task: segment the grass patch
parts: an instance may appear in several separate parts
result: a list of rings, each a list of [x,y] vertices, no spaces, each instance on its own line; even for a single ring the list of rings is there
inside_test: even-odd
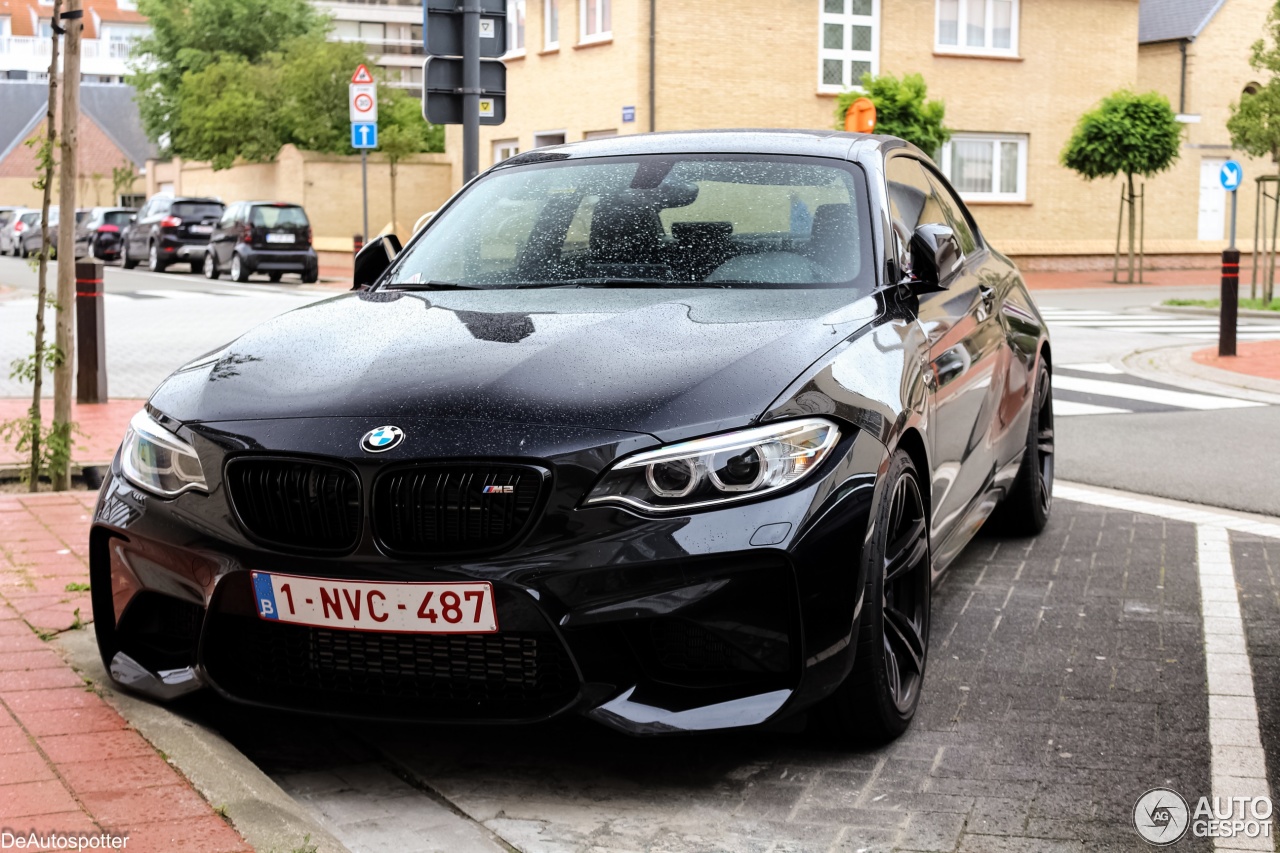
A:
[[[1169,306],[1181,306],[1210,308],[1215,309],[1220,307],[1220,299],[1175,299],[1167,299],[1161,304]],[[1275,298],[1268,304],[1264,304],[1262,299],[1240,298],[1238,305],[1239,309],[1256,310],[1263,310],[1280,312],[1280,298]]]
[[[70,592],[81,592],[90,591],[90,584],[79,582],[73,582],[66,584],[65,591]]]

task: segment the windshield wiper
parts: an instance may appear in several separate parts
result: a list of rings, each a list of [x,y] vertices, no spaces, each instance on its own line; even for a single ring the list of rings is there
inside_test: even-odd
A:
[[[722,287],[720,283],[686,282],[658,279],[618,278],[580,278],[549,282],[543,282],[517,285],[517,289],[544,288],[679,288]]]
[[[450,282],[429,281],[425,282],[391,282],[377,289],[381,291],[434,291],[459,289],[476,290],[481,288],[471,285]]]

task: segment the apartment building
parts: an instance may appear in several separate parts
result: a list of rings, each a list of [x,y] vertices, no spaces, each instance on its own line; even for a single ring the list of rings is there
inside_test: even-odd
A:
[[[836,94],[856,84],[863,73],[923,73],[932,97],[944,100],[953,137],[938,155],[939,163],[974,210],[986,234],[1003,250],[1038,265],[1100,263],[1114,249],[1119,182],[1084,180],[1060,164],[1060,154],[1080,115],[1116,89],[1159,89],[1179,104],[1180,48],[1139,35],[1173,16],[1176,37],[1190,39],[1188,82],[1190,100],[1187,143],[1178,170],[1147,185],[1148,252],[1164,254],[1166,263],[1198,263],[1222,248],[1220,228],[1197,228],[1199,175],[1229,152],[1225,128],[1228,104],[1248,82],[1248,45],[1259,36],[1270,0],[773,0],[510,0],[507,122],[482,129],[482,167],[533,147],[618,133],[733,127],[831,128]],[[449,128],[448,151],[460,150],[460,128]],[[460,158],[455,158],[455,186],[461,183]]]
[[[314,5],[334,20],[330,39],[365,43],[373,60],[384,72],[384,78],[390,85],[405,88],[417,96],[421,95],[424,56],[423,33],[423,0],[313,0]]]
[[[91,83],[121,83],[128,72],[126,62],[133,42],[148,32],[147,20],[137,12],[135,0],[82,0],[85,13],[82,49],[82,80]],[[0,0],[0,80],[47,80],[51,43],[53,0]]]

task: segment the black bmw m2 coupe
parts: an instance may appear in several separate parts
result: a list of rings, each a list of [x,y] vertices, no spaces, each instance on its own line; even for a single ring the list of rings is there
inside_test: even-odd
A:
[[[356,260],[356,290],[279,316],[174,372],[134,418],[102,489],[91,535],[92,591],[98,646],[114,679],[160,700],[207,687],[241,703],[338,715],[447,722],[530,722],[574,712],[629,733],[667,733],[750,726],[806,711],[834,737],[885,740],[910,725],[925,681],[932,585],[990,516],[1021,536],[1037,534],[1050,514],[1054,444],[1048,332],[1013,263],[988,244],[952,188],[923,153],[896,138],[826,132],[735,131],[641,135],[539,149],[502,162],[466,186],[403,249],[393,236],[369,243]]]

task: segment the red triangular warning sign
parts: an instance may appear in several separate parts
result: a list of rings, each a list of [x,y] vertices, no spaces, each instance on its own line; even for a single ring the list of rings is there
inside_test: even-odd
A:
[[[365,64],[360,64],[353,75],[351,81],[352,83],[361,84],[369,84],[375,82]]]

